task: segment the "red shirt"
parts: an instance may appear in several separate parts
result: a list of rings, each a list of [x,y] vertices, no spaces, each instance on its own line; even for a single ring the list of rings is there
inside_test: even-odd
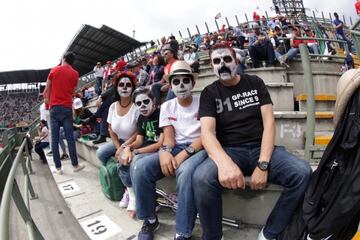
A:
[[[360,14],[360,1],[359,1],[355,3],[356,13],[359,14]]]
[[[295,48],[299,48],[299,45],[306,42],[303,41],[305,40],[294,39],[293,42],[293,46],[291,47]]]
[[[78,82],[79,75],[77,71],[73,69],[70,65],[66,64],[60,66],[54,67],[50,72],[48,78],[51,82],[50,96],[49,103],[51,109],[54,106],[63,106],[68,108],[72,108],[72,98],[76,87]]]
[[[127,65],[126,61],[122,60],[120,60],[117,62],[116,69],[115,67],[116,71],[122,71],[125,66]]]

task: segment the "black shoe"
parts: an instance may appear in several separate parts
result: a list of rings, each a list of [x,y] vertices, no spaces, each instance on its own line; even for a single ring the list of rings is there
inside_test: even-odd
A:
[[[53,155],[52,151],[50,151],[45,155],[49,156],[53,156]]]
[[[160,225],[157,216],[155,222],[151,224],[148,220],[145,220],[141,229],[141,230],[138,235],[138,240],[153,240],[154,238],[154,232],[158,229]]]
[[[69,158],[70,157],[66,154],[62,154],[61,158],[59,159],[64,160]]]
[[[91,116],[85,119],[80,119],[80,122],[85,125],[96,123],[95,122],[96,119],[94,115],[91,115]]]
[[[104,136],[100,136],[99,139],[96,140],[91,143],[95,144],[99,144],[105,142],[106,142],[106,137]]]

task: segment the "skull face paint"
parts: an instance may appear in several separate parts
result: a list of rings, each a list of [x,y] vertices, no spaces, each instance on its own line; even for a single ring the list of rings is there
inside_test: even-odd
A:
[[[192,80],[190,76],[186,75],[176,75],[171,78],[171,86],[173,91],[177,98],[184,99],[190,96],[191,96],[191,91],[193,87]]]
[[[226,48],[221,48],[223,49],[217,49],[212,52],[211,57],[214,72],[219,79],[224,81],[228,81],[230,80],[236,75],[237,65],[233,56],[230,50]]]
[[[120,97],[130,97],[130,96],[132,92],[132,83],[129,77],[124,77],[120,79],[117,88],[117,90]]]
[[[150,115],[152,112],[154,105],[154,104],[151,98],[146,94],[141,94],[137,95],[134,102],[136,106],[141,114],[142,115],[146,117],[150,116]]]

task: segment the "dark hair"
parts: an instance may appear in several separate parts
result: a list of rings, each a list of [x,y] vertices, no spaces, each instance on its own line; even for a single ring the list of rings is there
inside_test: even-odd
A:
[[[165,61],[163,57],[159,54],[158,54],[153,57],[158,59],[158,65],[160,66],[164,66],[165,65]]]
[[[236,59],[236,55],[235,50],[227,45],[222,43],[219,43],[214,45],[210,48],[209,55],[211,60],[211,55],[214,50],[221,49],[225,49],[225,48],[230,50],[231,53],[234,58],[235,59]]]
[[[141,94],[145,94],[154,101],[155,104],[156,99],[149,88],[143,87],[138,87],[132,94],[132,102],[135,103],[135,100],[137,96]]]
[[[47,121],[45,120],[41,120],[40,123],[41,123],[45,126],[47,126]]]
[[[65,61],[66,62],[71,65],[72,65],[75,60],[75,53],[71,52],[67,52],[67,54],[66,52],[63,58]]]
[[[134,92],[136,85],[136,81],[137,81],[135,76],[129,71],[127,72],[122,72],[116,75],[115,76],[113,80],[114,84],[113,86],[114,88],[114,93],[116,97],[117,100],[118,98],[120,102],[121,100],[120,95],[118,93],[117,88],[120,80],[125,77],[130,78],[132,85],[132,93]]]

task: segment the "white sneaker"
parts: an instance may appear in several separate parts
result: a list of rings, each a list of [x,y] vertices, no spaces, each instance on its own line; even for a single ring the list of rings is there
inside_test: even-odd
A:
[[[129,196],[129,200],[127,208],[128,211],[135,211],[136,207],[136,203],[135,194],[133,188],[129,187],[127,188],[128,192],[127,190]]]
[[[122,208],[127,208],[129,204],[129,195],[127,189],[126,189],[120,202],[119,203],[119,207]]]
[[[85,165],[81,165],[79,164],[75,167],[74,165],[73,168],[73,172],[78,172],[85,168]]]
[[[262,228],[262,229],[258,236],[258,240],[276,240],[274,239],[269,239],[264,236],[263,231],[264,228]]]
[[[54,173],[58,175],[62,175],[63,173],[62,169],[60,168],[61,169],[55,168],[55,170],[53,170],[53,174]]]

